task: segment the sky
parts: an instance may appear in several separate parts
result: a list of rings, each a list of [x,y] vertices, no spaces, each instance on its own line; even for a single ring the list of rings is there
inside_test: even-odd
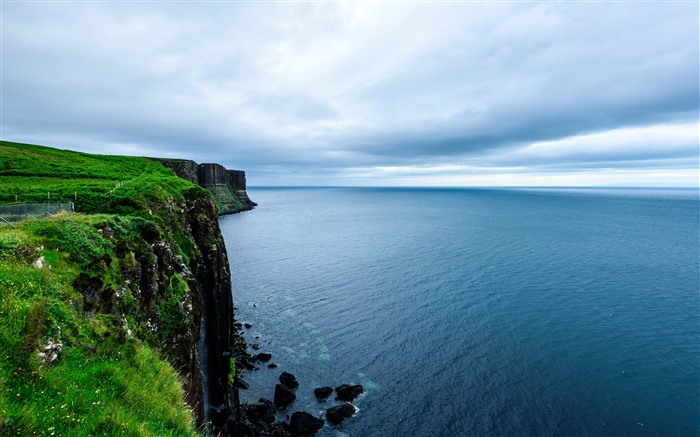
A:
[[[169,157],[216,163],[246,171],[249,185],[399,186],[699,186],[700,16],[698,2],[409,2],[119,2],[3,1],[1,7],[1,139],[95,153]]]

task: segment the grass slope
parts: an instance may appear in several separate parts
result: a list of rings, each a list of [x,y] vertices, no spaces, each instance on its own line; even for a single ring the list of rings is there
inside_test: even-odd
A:
[[[151,333],[141,315],[131,285],[121,274],[136,262],[134,254],[149,249],[142,236],[151,232],[165,233],[184,260],[192,254],[192,241],[182,230],[170,226],[181,212],[177,207],[187,195],[203,189],[173,175],[172,171],[147,158],[91,155],[24,144],[0,142],[0,201],[44,201],[51,192],[51,201],[76,201],[76,210],[86,214],[63,214],[40,220],[19,222],[16,229],[0,226],[0,435],[54,435],[58,436],[119,435],[196,435],[192,413],[183,401],[183,391],[176,372],[158,346],[168,335],[168,318],[178,318],[178,300],[187,287],[176,274],[171,277],[169,291],[173,297],[158,304],[164,319],[160,331]],[[73,287],[81,277],[96,278],[109,290],[121,290],[121,297],[90,306],[85,296]],[[62,343],[60,359],[53,364],[42,362],[38,355],[50,341]],[[34,265],[43,256],[43,269]],[[114,190],[119,181],[127,182]],[[101,232],[109,228],[110,236]]]

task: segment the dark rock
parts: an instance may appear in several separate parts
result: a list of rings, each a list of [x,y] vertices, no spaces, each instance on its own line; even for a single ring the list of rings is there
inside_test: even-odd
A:
[[[333,392],[333,387],[329,387],[325,386],[327,387],[322,387],[314,389],[314,393],[317,399],[320,400],[324,400],[330,396]]]
[[[299,384],[296,378],[293,374],[286,372],[282,372],[282,373],[279,377],[279,381],[288,388],[293,389],[298,388]]]
[[[325,423],[322,419],[317,418],[306,412],[296,412],[292,414],[290,424],[290,431],[293,436],[306,436],[313,435],[322,428]]]
[[[245,326],[246,329],[249,329],[253,326],[249,323],[246,323],[242,326]]]
[[[274,399],[274,405],[281,407],[285,407],[292,403],[296,398],[296,396],[292,390],[285,386],[281,384],[276,384],[275,388]]]
[[[260,353],[254,356],[254,358],[255,360],[265,362],[270,360],[272,356],[271,354],[267,353]]]
[[[235,379],[235,383],[236,387],[243,389],[247,389],[249,388],[249,384],[237,377]]]
[[[278,367],[277,364],[273,363],[269,363],[267,367],[271,369],[273,369]]]
[[[354,401],[359,395],[363,393],[363,387],[360,385],[353,385],[343,384],[335,389],[337,395],[336,398],[338,400],[350,402]]]
[[[230,435],[237,437],[255,437],[259,434],[245,423],[237,421],[229,421],[233,423],[229,426],[230,430]]]
[[[326,410],[326,416],[330,422],[334,424],[338,424],[342,422],[345,418],[351,417],[356,411],[355,407],[349,403],[343,403],[343,404],[332,407]]]
[[[271,403],[262,403],[258,404],[255,404],[248,406],[248,417],[252,422],[256,423],[261,421],[271,425],[275,420],[275,413],[276,411],[274,407]]]

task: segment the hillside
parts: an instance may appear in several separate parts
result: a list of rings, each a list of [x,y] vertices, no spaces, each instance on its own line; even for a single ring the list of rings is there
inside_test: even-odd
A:
[[[0,224],[0,435],[193,435],[211,423],[215,431],[222,429],[227,421],[230,336],[232,318],[230,277],[226,251],[219,231],[215,201],[207,190],[181,178],[155,160],[147,158],[93,155],[24,144],[0,142],[0,202],[73,201],[76,213],[19,222],[13,227]]]

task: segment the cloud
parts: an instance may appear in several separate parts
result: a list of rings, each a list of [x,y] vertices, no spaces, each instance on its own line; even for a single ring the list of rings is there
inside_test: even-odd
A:
[[[338,3],[8,3],[3,6],[2,49],[2,137],[8,139],[97,152],[171,156],[218,162],[247,170],[254,184],[258,173],[264,183],[285,184],[300,180],[334,185],[356,180],[364,173],[363,185],[392,183],[387,172],[362,172],[357,169],[397,168],[430,169],[437,180],[456,164],[465,172],[500,174],[516,167],[531,172],[579,174],[582,168],[697,169],[699,72],[698,4],[688,3]]]

